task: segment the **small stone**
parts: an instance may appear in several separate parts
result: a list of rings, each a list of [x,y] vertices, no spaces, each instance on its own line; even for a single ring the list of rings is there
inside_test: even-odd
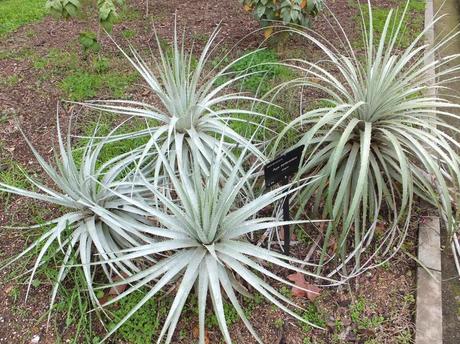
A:
[[[30,344],[35,344],[39,343],[40,339],[40,336],[36,335],[35,335],[30,342]]]

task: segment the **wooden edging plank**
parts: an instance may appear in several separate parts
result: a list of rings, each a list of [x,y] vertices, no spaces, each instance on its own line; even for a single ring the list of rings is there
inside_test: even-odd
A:
[[[435,217],[424,217],[422,222],[419,227],[419,235],[418,258],[423,266],[419,266],[417,272],[416,322],[416,333],[415,344],[442,344],[442,300],[441,277],[441,261],[440,238],[440,218]]]

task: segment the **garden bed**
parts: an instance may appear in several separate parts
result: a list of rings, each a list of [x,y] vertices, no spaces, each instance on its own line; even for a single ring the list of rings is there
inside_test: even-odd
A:
[[[0,35],[0,180],[20,185],[27,185],[27,181],[21,176],[20,167],[37,177],[42,174],[14,122],[17,117],[26,135],[44,156],[48,158],[54,156],[49,143],[56,140],[56,103],[61,99],[83,100],[96,97],[100,98],[123,97],[136,100],[150,98],[151,94],[108,38],[94,21],[83,20],[57,21],[47,16],[37,22],[22,26],[17,31]],[[411,343],[414,337],[415,264],[405,252],[414,255],[416,251],[417,216],[413,222],[409,237],[403,250],[391,261],[378,269],[371,270],[338,289],[323,289],[319,297],[312,301],[293,297],[289,288],[281,291],[307,309],[300,315],[306,319],[324,327],[325,331],[310,328],[261,300],[247,300],[243,303],[251,321],[266,343]],[[0,272],[0,342],[30,342],[34,336],[39,336],[42,343],[53,343],[59,340],[72,341],[76,333],[80,335],[75,342],[86,342],[85,335],[101,338],[105,333],[96,318],[80,322],[80,312],[89,310],[88,305],[72,293],[72,285],[67,286],[69,293],[61,297],[50,327],[46,331],[46,311],[49,304],[50,280],[56,272],[51,268],[44,269],[35,279],[28,302],[24,304],[25,286],[22,278],[14,279],[22,269],[15,267]],[[259,27],[250,14],[243,12],[237,0],[227,3],[224,16],[217,1],[163,1],[151,2],[148,19],[144,17],[143,1],[133,0],[123,14],[121,23],[114,27],[113,37],[118,43],[128,39],[142,54],[149,54],[148,46],[153,43],[152,22],[165,45],[170,42],[173,30],[172,21],[177,10],[178,28],[187,28],[187,36],[198,44],[194,49],[200,50],[217,24],[222,20],[221,34],[228,48]],[[124,343],[143,343],[158,331],[161,320],[151,313],[161,314],[170,300],[167,295],[147,305],[113,340]],[[19,198],[0,195],[0,225],[19,225],[46,218],[60,210]],[[359,9],[357,4],[343,0],[338,0],[330,5],[342,26],[355,41],[356,51],[360,52]],[[0,259],[4,260],[19,253],[37,232],[21,232],[17,230],[3,230],[0,239]],[[262,62],[293,56],[317,57],[317,51],[300,41],[293,41],[279,49],[270,47],[269,54],[261,55]],[[192,343],[197,341],[195,305],[189,303],[176,332],[174,343]],[[232,337],[236,343],[250,343],[255,342],[229,304],[226,309]],[[79,33],[95,32],[101,45],[100,51],[84,50],[79,42]],[[261,32],[242,41],[236,54],[257,48],[264,38]],[[207,323],[209,343],[218,343],[222,340],[216,321],[210,316]],[[75,133],[85,133],[94,127],[95,117],[82,117],[74,128]],[[337,39],[324,19],[318,18],[313,27],[332,41]],[[423,8],[414,0],[412,23],[416,28],[423,23]],[[298,232],[299,242],[293,251],[303,260],[311,244],[307,237],[303,243]],[[394,5],[393,1],[380,0],[372,2],[382,15]],[[68,113],[60,113],[64,131],[68,123]],[[284,77],[282,69],[273,75],[273,82]],[[114,314],[123,315],[122,303],[113,309]],[[311,103],[315,102],[315,94],[309,94]],[[136,302],[134,297],[125,302]],[[28,262],[20,262],[23,268]],[[113,125],[109,119],[106,126]]]

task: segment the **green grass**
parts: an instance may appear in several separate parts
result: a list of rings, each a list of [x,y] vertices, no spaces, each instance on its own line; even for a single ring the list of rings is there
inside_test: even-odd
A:
[[[31,60],[33,67],[37,70],[42,71],[53,72],[51,73],[63,72],[77,68],[78,64],[78,56],[75,52],[63,51],[59,49],[55,48],[51,48],[48,52],[48,54],[42,57],[38,57],[33,54]]]
[[[99,155],[98,167],[105,162],[115,157],[130,151],[148,142],[148,137],[139,137],[141,138],[128,139],[112,143],[105,144]],[[93,120],[83,125],[81,136],[91,137],[95,132],[97,136],[108,135],[114,128],[116,119],[120,119],[119,117],[107,115],[103,115],[99,120]],[[116,134],[125,134],[133,131],[145,129],[146,125],[144,121],[140,120],[132,120],[119,128],[116,132]],[[73,154],[77,164],[79,164],[81,160],[82,149],[79,149],[87,144],[87,138],[81,138],[76,144]],[[152,122],[150,125],[154,125]]]
[[[30,188],[31,186],[29,182],[25,176],[22,169],[21,169],[20,165],[13,161],[8,159],[2,159],[0,162],[0,182],[20,188]],[[11,194],[7,193],[0,192],[0,200],[8,204],[11,196]]]
[[[46,0],[0,0],[0,36],[2,36],[17,29],[23,25],[42,19],[46,13],[45,7]]]
[[[21,48],[17,50],[0,50],[0,60],[9,59],[11,59],[19,61],[23,60],[32,56],[34,56],[34,52],[32,49],[28,48]]]
[[[112,71],[102,73],[96,72],[89,72],[81,69],[77,69],[62,80],[59,87],[65,94],[68,99],[76,101],[87,100],[96,97],[101,92],[109,93],[110,97],[121,98],[125,96],[126,89],[138,78],[137,74],[129,73],[130,74]]]
[[[405,18],[405,24],[402,29],[399,40],[397,43],[399,47],[404,48],[410,45],[410,44],[418,35],[423,30],[424,18],[425,0],[410,0],[407,12]],[[384,8],[373,5],[372,8],[374,33],[376,33],[376,39],[380,39],[382,33],[384,28],[386,19],[391,8]],[[398,24],[404,9],[406,3],[405,1],[401,2],[393,0],[393,18],[389,28],[392,28],[394,23]],[[363,3],[359,5],[362,11],[366,27],[369,27],[369,20],[368,3]],[[362,19],[359,13],[356,19],[358,25],[362,25]],[[358,47],[363,47],[362,39],[355,43]],[[387,34],[387,43],[389,40],[389,34]]]
[[[279,58],[275,51],[269,49],[265,49],[256,52],[240,60],[232,66],[232,70],[236,75],[240,75],[244,73],[256,73],[241,80],[240,85],[243,90],[263,95],[270,90],[275,82],[285,81],[292,77],[293,73],[289,68],[275,64],[280,62]]]
[[[77,101],[88,100],[102,94],[107,97],[116,98],[124,98],[126,90],[134,81],[138,79],[138,74],[132,71],[126,72],[121,71],[116,64],[114,59],[110,59],[100,54],[88,54],[86,61],[80,62],[78,55],[75,51],[63,51],[56,49],[51,49],[45,57],[38,57],[32,54],[31,61],[34,68],[40,72],[40,77],[42,80],[53,79],[61,80],[58,84],[59,89],[64,93],[66,99]]]

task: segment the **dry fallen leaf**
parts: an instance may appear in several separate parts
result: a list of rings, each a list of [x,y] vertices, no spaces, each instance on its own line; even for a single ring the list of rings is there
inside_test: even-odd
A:
[[[264,30],[264,36],[267,40],[273,33],[273,27],[270,27]]]
[[[121,284],[123,285],[118,285],[111,287],[108,293],[108,295],[118,295],[124,292],[126,289],[128,285],[126,284]],[[123,279],[121,278],[126,278],[128,277],[126,274],[122,273],[122,276],[118,275],[113,278],[113,282],[117,282],[121,280]]]
[[[197,326],[195,326],[192,331],[193,337],[197,339],[199,338],[199,327]],[[205,339],[205,344],[210,344],[210,340],[208,336],[208,331],[209,330],[205,329],[205,336],[204,341]]]
[[[292,281],[297,286],[301,288],[292,287],[292,292],[293,296],[300,297],[305,297],[312,301],[317,298],[320,294],[321,289],[313,284],[308,283],[305,279],[303,274],[299,272],[295,273],[287,276],[288,280]]]

